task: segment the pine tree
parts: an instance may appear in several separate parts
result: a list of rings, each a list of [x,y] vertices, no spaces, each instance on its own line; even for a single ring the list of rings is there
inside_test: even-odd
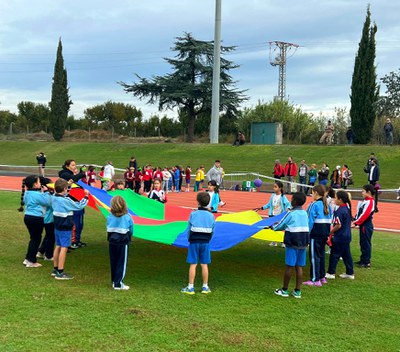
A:
[[[159,110],[177,108],[182,112],[181,116],[187,116],[186,120],[181,122],[188,128],[187,142],[193,142],[196,118],[205,113],[210,115],[211,107],[214,43],[209,41],[202,41],[194,39],[190,33],[185,33],[185,37],[178,37],[173,49],[177,54],[174,59],[168,58],[164,59],[173,67],[173,72],[164,76],[158,76],[148,79],[139,77],[139,83],[127,84],[123,82],[119,82],[127,93],[131,93],[140,99],[148,98],[147,104],[153,104],[158,101]],[[235,113],[240,103],[248,98],[243,95],[244,91],[239,91],[234,88],[235,82],[229,74],[230,70],[239,66],[221,57],[221,79],[220,102],[220,110]],[[220,50],[224,53],[234,50],[234,47],[226,47],[222,46]]]
[[[372,132],[376,115],[376,105],[379,95],[379,88],[376,82],[376,68],[374,63],[375,59],[376,49],[375,35],[377,31],[376,24],[371,25],[371,17],[370,8],[368,5],[367,12],[367,16],[364,25],[357,55],[356,55],[351,87],[351,93],[350,97],[351,103],[350,115],[352,128],[356,135],[356,143],[361,144],[365,144],[369,142],[372,136]]]
[[[51,112],[50,116],[51,126],[50,126],[53,136],[56,141],[60,141],[64,134],[67,122],[69,109],[72,102],[68,94],[68,87],[67,72],[64,66],[64,60],[62,54],[62,43],[60,37],[58,45],[56,63],[55,63],[52,87],[52,93],[51,100],[49,104]]]

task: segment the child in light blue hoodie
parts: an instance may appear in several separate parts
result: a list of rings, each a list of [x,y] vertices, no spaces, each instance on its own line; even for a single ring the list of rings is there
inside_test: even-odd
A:
[[[67,197],[69,183],[64,179],[59,178],[55,183],[55,194],[52,198],[52,203],[54,220],[55,234],[55,239],[56,245],[53,256],[54,268],[51,274],[57,280],[68,280],[73,279],[73,276],[69,275],[64,272],[64,266],[68,249],[71,245],[72,229],[74,225],[73,218],[73,211],[84,209],[88,203],[88,196],[89,192],[85,189],[85,196],[81,201],[77,202],[73,201],[72,199]]]
[[[287,198],[284,194],[283,189],[283,183],[280,181],[275,181],[273,188],[274,193],[271,196],[268,203],[255,210],[264,210],[269,209],[268,213],[269,217],[276,216],[287,211],[291,208],[291,204]],[[269,246],[277,246],[277,242],[271,242]],[[285,247],[284,243],[282,243],[282,247]]]
[[[24,222],[28,230],[30,237],[30,239],[25,259],[22,263],[28,268],[35,268],[43,266],[37,262],[36,254],[40,245],[42,233],[44,226],[44,220],[45,210],[47,206],[50,206],[50,194],[42,192],[42,188],[39,176],[31,175],[22,180],[21,208],[17,209],[21,212],[24,211]]]
[[[107,218],[107,232],[109,244],[109,250],[111,273],[112,287],[116,290],[129,290],[129,286],[124,284],[124,280],[127,266],[129,245],[133,234],[133,222],[132,218],[128,213],[127,205],[124,199],[120,196],[114,196],[111,200],[111,213]]]

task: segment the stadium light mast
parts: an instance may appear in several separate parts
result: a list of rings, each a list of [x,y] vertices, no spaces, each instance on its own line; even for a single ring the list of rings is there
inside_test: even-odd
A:
[[[299,45],[280,41],[273,41],[269,42],[270,48],[270,64],[273,66],[279,66],[279,74],[278,93],[277,98],[282,101],[286,99],[286,64],[287,58],[293,56]],[[275,53],[276,50],[280,50],[278,54]],[[290,52],[293,48],[293,52],[291,54]]]
[[[216,0],[215,21],[214,47],[213,68],[213,75],[212,98],[212,109],[211,113],[210,136],[210,144],[219,144],[219,116],[220,94],[220,66],[221,44],[221,0]]]

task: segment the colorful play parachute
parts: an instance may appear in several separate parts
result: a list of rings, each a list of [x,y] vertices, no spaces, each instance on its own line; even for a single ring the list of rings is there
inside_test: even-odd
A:
[[[185,208],[167,204],[163,204],[135,193],[129,189],[125,190],[118,190],[109,192],[89,186],[79,181],[81,187],[90,191],[89,205],[99,211],[107,217],[109,213],[111,197],[115,195],[119,195],[123,197],[127,203],[131,215],[134,221],[134,237],[180,247],[188,247],[188,219],[192,210]],[[216,224],[213,236],[210,242],[210,249],[213,251],[221,251],[232,247],[252,236],[259,239],[274,241],[282,241],[283,236],[283,232],[276,232],[265,228],[280,220],[284,214],[271,218],[262,219],[260,215],[254,211],[247,211],[243,212],[228,214],[216,214]],[[71,190],[71,195],[78,199],[83,198],[83,190],[76,188]]]

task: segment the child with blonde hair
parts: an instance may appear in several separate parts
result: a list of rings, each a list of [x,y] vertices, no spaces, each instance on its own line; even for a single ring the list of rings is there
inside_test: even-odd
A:
[[[127,205],[124,199],[120,196],[114,196],[111,200],[111,213],[107,218],[106,229],[107,227],[107,234],[109,245],[109,250],[111,274],[112,286],[115,290],[129,290],[130,287],[123,282],[126,272],[128,257],[128,250],[132,235],[133,235],[133,222],[132,218],[128,213]]]

